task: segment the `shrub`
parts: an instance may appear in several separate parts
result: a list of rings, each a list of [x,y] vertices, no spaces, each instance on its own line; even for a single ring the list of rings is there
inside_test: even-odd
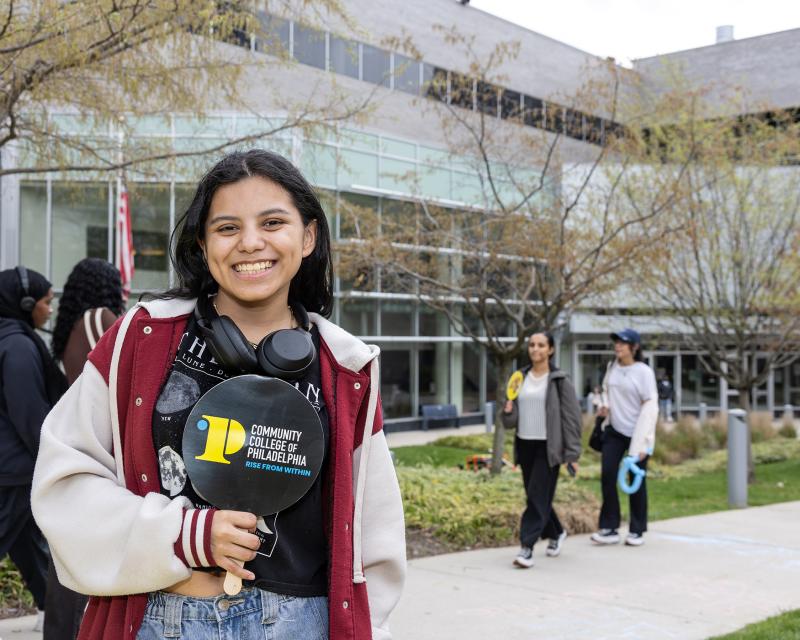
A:
[[[797,439],[797,430],[793,424],[789,422],[785,422],[778,431],[778,435],[784,438]]]
[[[752,443],[755,443],[770,440],[778,436],[777,432],[772,423],[772,414],[769,412],[754,412],[750,414],[749,423]]]
[[[411,530],[429,532],[453,550],[474,547],[515,545],[518,537],[519,519],[526,502],[519,471],[505,471],[497,476],[491,476],[487,471],[473,472],[420,466],[416,467],[398,467],[397,471],[404,503],[406,527]],[[570,532],[581,533],[593,530],[599,506],[597,499],[591,491],[568,479],[559,482],[554,502],[559,517]]]
[[[701,429],[696,419],[692,418],[681,417],[671,430],[666,430],[660,424],[656,431],[656,445],[653,457],[656,461],[666,464],[674,465],[689,459],[697,458],[703,450],[709,447],[709,442],[705,431]]]
[[[26,588],[19,572],[7,556],[0,561],[0,618],[29,614],[35,611],[35,606],[31,595]]]

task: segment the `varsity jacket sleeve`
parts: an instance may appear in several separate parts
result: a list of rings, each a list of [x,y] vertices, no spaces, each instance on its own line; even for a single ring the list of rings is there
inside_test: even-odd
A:
[[[189,577],[191,571],[178,551],[184,538],[184,520],[189,527],[198,519],[187,498],[171,499],[158,493],[137,496],[119,483],[114,456],[108,386],[99,371],[88,361],[83,372],[46,418],[33,480],[32,506],[35,519],[48,540],[60,583],[83,594],[109,596],[149,592],[167,587]],[[207,539],[210,558],[210,518]]]

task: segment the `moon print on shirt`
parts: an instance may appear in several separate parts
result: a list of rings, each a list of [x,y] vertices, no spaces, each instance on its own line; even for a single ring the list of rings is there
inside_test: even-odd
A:
[[[169,491],[170,497],[174,497],[180,494],[186,484],[187,472],[184,462],[180,455],[167,445],[159,449],[158,456],[162,487]]]
[[[190,377],[178,371],[173,370],[162,392],[157,401],[156,410],[163,415],[175,413],[191,407],[198,401],[202,394],[199,384]]]
[[[255,534],[261,542],[260,548],[264,551],[258,551],[257,554],[272,558],[278,539],[277,521],[278,513],[266,516],[258,518]]]

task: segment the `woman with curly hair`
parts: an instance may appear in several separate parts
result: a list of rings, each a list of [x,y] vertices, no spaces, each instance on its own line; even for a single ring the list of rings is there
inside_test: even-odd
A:
[[[59,302],[58,315],[53,334],[52,349],[55,359],[62,362],[70,385],[80,375],[88,355],[104,332],[109,328],[125,310],[119,270],[107,261],[97,258],[85,258],[76,264],[68,278]]]
[[[96,258],[85,258],[76,264],[69,276],[60,299],[57,318],[53,334],[52,349],[55,359],[62,363],[70,386],[82,372],[88,355],[100,338],[124,311],[120,271],[107,261]],[[77,636],[88,598],[61,585],[51,559],[48,576],[44,625],[44,640],[74,640]]]

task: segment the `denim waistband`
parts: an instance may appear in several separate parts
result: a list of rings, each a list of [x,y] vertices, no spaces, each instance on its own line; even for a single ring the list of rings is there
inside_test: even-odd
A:
[[[276,621],[281,603],[294,597],[274,593],[256,588],[246,588],[234,596],[223,594],[218,596],[203,598],[182,595],[160,591],[149,593],[146,615],[164,620],[164,636],[168,638],[181,636],[181,620],[218,622],[238,616],[251,614],[261,608],[263,624],[270,624]]]

